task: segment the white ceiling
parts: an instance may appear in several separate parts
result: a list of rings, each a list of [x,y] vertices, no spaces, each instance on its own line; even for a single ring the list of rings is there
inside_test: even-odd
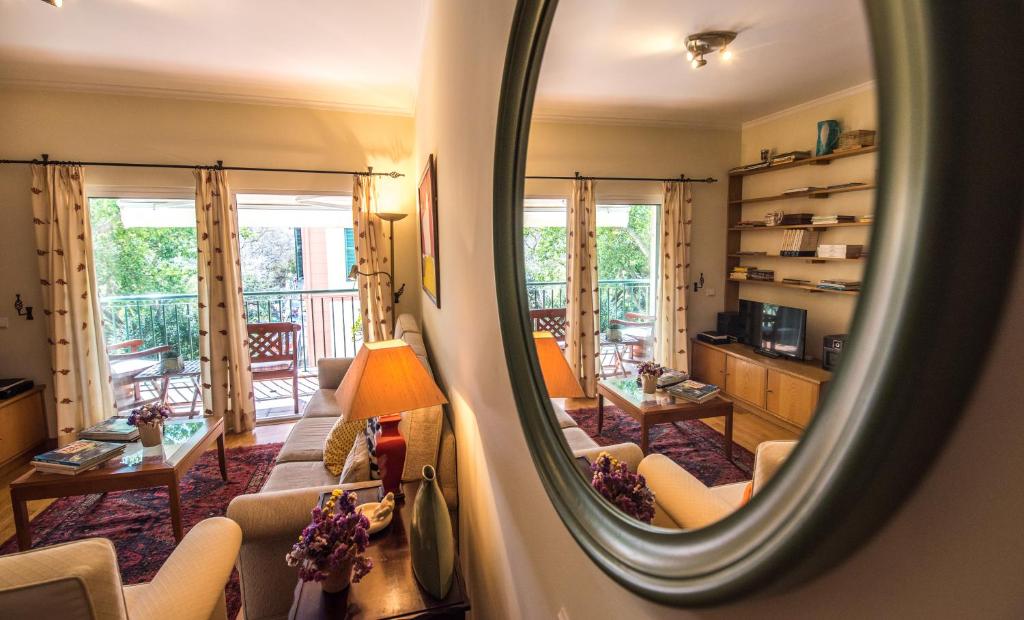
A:
[[[413,113],[427,9],[425,0],[389,0],[380,3],[363,0],[65,0],[59,10],[39,0],[0,0],[0,82],[106,91],[324,106],[403,114]]]
[[[0,0],[0,83],[155,95],[333,107],[402,114],[413,112],[429,0],[121,0],[66,0],[59,10],[39,0]],[[536,110],[540,118],[565,118],[627,122],[674,122],[733,125],[873,79],[865,21],[858,0],[561,0],[542,67]],[[684,61],[686,35],[711,28],[740,31],[730,64],[711,54],[707,67],[695,71]]]
[[[593,120],[670,121],[736,125],[874,79],[866,22],[859,0],[603,0],[560,0],[549,38],[539,81],[535,112],[541,118],[588,118]],[[740,33],[732,47],[734,60],[724,64],[718,54],[709,55],[707,66],[694,71],[685,60],[685,37],[705,30],[732,30]]]

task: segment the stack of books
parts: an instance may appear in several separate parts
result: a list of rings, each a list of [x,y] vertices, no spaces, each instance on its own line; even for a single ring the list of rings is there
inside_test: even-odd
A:
[[[683,382],[688,379],[688,374],[680,371],[670,369],[666,369],[661,376],[658,377],[657,386],[660,389],[665,389]]]
[[[812,223],[816,225],[834,224],[843,223],[850,223],[855,221],[855,216],[849,215],[836,215],[817,215],[812,217]]]
[[[738,222],[737,225],[739,227],[762,227],[767,226],[763,219],[761,220],[743,220]]]
[[[111,441],[132,442],[137,440],[139,436],[139,430],[137,426],[128,425],[126,417],[114,417],[106,420],[79,433],[80,439],[85,439],[99,441]]]
[[[672,395],[694,403],[703,403],[714,398],[720,391],[718,387],[712,384],[706,384],[691,380],[687,380],[679,384],[667,389],[668,393]]]
[[[817,256],[821,258],[858,258],[862,256],[863,252],[863,245],[847,244],[820,244],[817,249]]]
[[[805,286],[810,285],[810,280],[802,279],[798,278],[786,277],[781,280],[782,284],[787,284]]]
[[[122,454],[125,450],[127,444],[102,442],[80,439],[61,448],[35,456],[32,461],[32,465],[35,470],[41,472],[68,475],[75,475],[93,468]]]
[[[827,280],[821,280],[817,286],[817,288],[826,290],[849,291],[859,291],[862,283],[859,281],[832,279]]]
[[[866,214],[866,215],[859,216],[858,221],[862,223],[867,223],[869,224],[873,222],[873,214]]]
[[[790,213],[783,215],[779,224],[780,225],[790,226],[801,225],[811,225],[814,215],[810,213]]]
[[[800,195],[822,190],[822,188],[815,186],[806,186],[804,187],[791,188],[783,191],[781,195]]]
[[[811,154],[810,151],[793,151],[785,153],[778,154],[771,158],[771,165],[773,166],[790,163],[796,161],[810,158]]]
[[[750,269],[756,269],[755,267],[745,266],[737,266],[732,268],[732,270],[729,275],[729,278],[733,280],[748,280],[748,273]]]
[[[774,270],[758,269],[752,268],[747,271],[747,280],[770,281],[774,281],[775,277]]]
[[[803,229],[789,229],[784,232],[782,245],[780,249],[780,256],[815,256],[819,237],[819,231]]]
[[[747,172],[767,167],[772,163],[768,161],[760,161],[755,163],[735,167],[729,170],[729,174],[733,174]]]

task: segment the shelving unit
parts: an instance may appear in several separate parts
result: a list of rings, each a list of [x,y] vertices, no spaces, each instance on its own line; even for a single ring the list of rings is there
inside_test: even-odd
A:
[[[743,233],[775,231],[790,229],[809,229],[826,230],[832,228],[857,227],[869,227],[873,223],[860,221],[842,223],[768,226],[740,226],[744,205],[801,198],[814,199],[825,199],[834,194],[873,190],[877,187],[873,179],[861,185],[793,194],[782,194],[744,198],[743,193],[743,181],[745,177],[806,166],[828,165],[837,160],[876,152],[878,147],[872,146],[753,170],[730,173],[727,203],[727,223],[725,304],[726,310],[738,310],[741,284],[751,284],[801,290],[809,292],[857,297],[860,291],[841,291],[821,289],[814,285],[787,284],[780,281],[782,276],[776,274],[777,281],[749,280],[732,280],[728,274],[745,259],[749,261],[766,260],[804,261],[810,263],[820,263],[818,269],[827,269],[827,264],[860,261],[864,259],[842,258],[792,257],[775,254],[741,254],[741,242]],[[828,271],[823,271],[819,279],[829,278]]]

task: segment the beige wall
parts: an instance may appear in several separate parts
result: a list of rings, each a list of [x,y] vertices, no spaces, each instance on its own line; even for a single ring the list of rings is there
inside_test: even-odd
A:
[[[31,159],[46,151],[55,159],[175,163],[212,163],[219,159],[230,165],[300,168],[363,169],[369,164],[382,171],[395,170],[405,173],[404,179],[382,181],[382,196],[387,205],[413,215],[396,224],[397,282],[407,282],[407,292],[398,311],[419,312],[415,186],[419,176],[413,160],[414,123],[412,118],[269,106],[60,92],[45,92],[8,89],[0,93],[0,158]],[[0,165],[0,208],[6,230],[0,286],[0,316],[11,316],[11,329],[0,329],[0,376],[26,376],[47,384],[50,375],[43,320],[27,323],[13,316],[14,293],[21,293],[27,305],[41,307],[29,195],[29,171],[28,166]],[[191,171],[94,167],[86,170],[87,187],[151,193],[152,189],[191,197],[194,188]],[[350,176],[270,173],[231,172],[234,190],[304,190],[351,193]]]
[[[715,328],[716,314],[723,309],[722,293],[725,277],[725,203],[727,195],[727,172],[738,158],[739,132],[731,130],[664,126],[636,126],[537,122],[532,125],[526,174],[548,176],[572,175],[576,171],[592,176],[631,176],[669,178],[681,174],[701,178],[711,176],[720,180],[715,184],[693,183],[694,209],[691,266],[692,281],[704,274],[706,287],[698,293],[689,293],[688,322],[691,333]],[[629,201],[662,203],[662,184],[654,182],[595,181],[598,202],[620,203]],[[571,192],[571,181],[529,180],[526,186],[527,197],[568,197]]]
[[[589,561],[554,513],[535,472],[518,421],[503,358],[494,289],[491,202],[495,124],[501,73],[514,4],[511,0],[479,0],[473,3],[433,2],[416,119],[417,161],[434,152],[438,157],[442,309],[435,309],[424,299],[424,325],[439,376],[452,402],[450,410],[458,440],[462,566],[470,585],[474,618],[555,618],[561,607],[572,620],[615,618],[932,618],[965,617],[1008,618],[1024,615],[1024,543],[1018,518],[1024,513],[1024,495],[1013,491],[1024,486],[1024,453],[1007,439],[1024,436],[1019,352],[1024,345],[1024,261],[1016,270],[1014,302],[989,366],[962,425],[923,484],[891,522],[849,560],[813,582],[791,591],[715,609],[679,610],[648,603],[615,584]]]
[[[744,125],[741,136],[741,163],[757,162],[761,148],[770,148],[780,153],[795,150],[814,150],[818,120],[836,119],[843,129],[877,129],[875,88],[867,87],[818,100]],[[806,354],[820,359],[823,335],[847,333],[858,297],[771,287],[758,284],[741,284],[740,297],[802,308],[808,311]],[[869,154],[834,161],[829,166],[804,166],[744,178],[744,197],[772,196],[794,187],[823,186],[848,182],[873,182],[877,166],[877,155]],[[872,212],[876,192],[869,190],[835,195],[826,199],[799,198],[743,205],[743,219],[761,219],[767,211],[860,215]],[[823,278],[862,279],[863,262],[833,262],[815,264],[789,259],[745,258],[742,263],[776,270],[776,281],[786,277],[802,278],[815,282]],[[778,253],[782,231],[744,233],[740,250]],[[822,231],[819,243],[844,243],[868,245],[870,227],[849,227]]]

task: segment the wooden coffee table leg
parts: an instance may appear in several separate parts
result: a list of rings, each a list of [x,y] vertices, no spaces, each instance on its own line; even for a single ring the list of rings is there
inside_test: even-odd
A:
[[[733,414],[731,407],[729,411],[725,416],[725,429],[724,440],[725,444],[724,449],[727,460],[731,462],[733,461]]]
[[[599,392],[598,397],[598,415],[597,434],[601,435],[603,427],[604,407],[604,397]]]
[[[31,547],[31,531],[26,502],[12,492],[11,496],[13,513],[19,551],[28,551]]]
[[[649,439],[649,426],[645,416],[641,416],[640,422],[641,424],[641,442],[640,446],[641,450],[644,455],[648,455]]]
[[[183,539],[183,531],[180,502],[179,487],[177,476],[173,476],[168,484],[169,502],[169,507],[173,533],[176,541],[179,542]]]
[[[219,463],[222,479],[227,482],[228,479],[225,450],[225,443],[224,434],[222,433],[217,436],[217,446]]]

